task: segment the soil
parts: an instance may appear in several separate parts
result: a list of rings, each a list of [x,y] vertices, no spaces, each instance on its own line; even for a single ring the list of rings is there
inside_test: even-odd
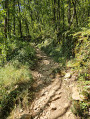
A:
[[[44,53],[38,49],[37,50],[37,56],[39,60],[38,62],[38,66],[37,66],[36,70],[32,71],[33,78],[36,79],[36,83],[35,86],[39,88],[39,92],[36,93],[36,97],[31,106],[30,112],[32,112],[32,117],[35,119],[76,119],[75,115],[72,113],[70,108],[72,103],[71,104],[71,99],[70,99],[72,95],[72,88],[74,87],[74,83],[73,80],[67,79],[68,80],[64,80],[64,76],[63,78],[60,73],[56,73],[54,76],[52,73],[53,71],[59,67],[60,67],[58,63],[56,63],[49,57]],[[66,78],[71,78],[69,77],[68,77]],[[68,72],[67,70],[66,73]]]
[[[38,49],[36,51],[37,53],[38,61],[37,65],[35,69],[31,71],[34,81],[33,87],[35,91],[35,97],[31,104],[30,105],[29,109],[22,111],[24,110],[19,111],[19,113],[17,114],[16,112],[16,114],[18,118],[14,117],[13,119],[77,119],[77,117],[72,113],[71,109],[72,101],[71,102],[73,88],[75,87],[75,80],[72,79],[74,79],[72,73],[69,68],[69,70],[65,70],[65,74],[62,76],[60,72],[58,72],[54,74],[53,71],[58,68],[60,68],[60,66],[59,64],[55,62],[43,52]],[[77,92],[75,96],[74,94],[74,97],[77,97]],[[76,90],[75,91],[76,93]]]

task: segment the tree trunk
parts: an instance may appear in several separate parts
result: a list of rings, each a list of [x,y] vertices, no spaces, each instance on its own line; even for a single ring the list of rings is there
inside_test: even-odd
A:
[[[63,31],[65,30],[65,26],[64,28],[65,22],[65,16],[64,5],[64,1],[62,1],[63,7]]]
[[[53,8],[54,6],[53,11],[54,16],[53,19],[55,23],[56,20],[56,9],[55,8],[56,4],[56,0],[54,0],[54,3]]]
[[[15,0],[13,0],[13,4],[14,12],[13,23],[13,33],[15,36]]]
[[[69,28],[70,30],[71,22],[71,0],[68,0],[68,20]]]
[[[6,10],[5,21],[4,28],[5,38],[7,38],[7,13],[8,5],[7,0],[5,0],[5,4],[4,9]]]
[[[73,3],[74,11],[73,17],[75,17],[77,26],[78,28],[78,20],[77,15],[76,4],[76,0],[71,3]]]
[[[19,16],[19,27],[20,33],[20,37],[22,37],[22,31],[21,18],[20,12],[21,14],[20,5],[20,4],[18,0],[18,4]]]
[[[29,29],[27,19],[25,17],[25,21],[26,29],[26,35],[28,33],[29,36]]]
[[[60,16],[60,0],[58,0],[58,23],[59,27],[58,25],[59,29],[60,31],[60,19],[61,21]]]

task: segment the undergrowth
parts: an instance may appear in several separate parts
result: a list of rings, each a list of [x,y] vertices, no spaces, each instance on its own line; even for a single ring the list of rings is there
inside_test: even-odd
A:
[[[71,70],[78,73],[77,81],[79,86],[82,87],[81,93],[84,95],[85,99],[82,101],[73,101],[73,113],[82,118],[83,119],[87,119],[89,117],[90,109],[90,29],[88,28],[81,28],[83,29],[79,29],[79,31],[67,31],[63,33],[61,38],[60,38],[58,42],[58,40],[52,39],[51,38],[45,39],[45,41],[40,44],[38,44],[38,47],[45,51],[47,54],[48,55],[52,57],[53,59],[59,63],[61,64],[59,65],[68,69],[69,68],[73,69]]]
[[[13,41],[12,42],[12,38],[10,42],[10,39],[7,43],[7,48],[8,52],[6,54],[6,61],[1,63],[0,70],[0,95],[1,93],[0,100],[0,118],[3,119],[7,119],[5,118],[9,115],[13,108],[15,108],[15,105],[20,105],[24,107],[28,106],[28,104],[33,97],[33,92],[31,91],[33,82],[32,76],[30,72],[30,69],[35,66],[37,59],[36,57],[34,48],[28,43],[25,41],[19,41],[19,39],[17,39]]]

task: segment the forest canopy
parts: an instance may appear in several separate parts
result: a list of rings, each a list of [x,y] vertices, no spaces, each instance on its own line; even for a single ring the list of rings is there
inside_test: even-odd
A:
[[[29,83],[31,86],[33,82],[32,80],[32,76],[30,70],[34,68],[36,66],[38,59],[36,55],[36,53],[35,46],[36,46],[45,52],[50,56],[63,67],[68,67],[78,71],[79,73],[78,78],[79,76],[78,80],[83,81],[90,80],[90,75],[89,77],[90,69],[90,15],[90,0],[0,0],[0,84],[1,88],[0,89],[2,93],[1,96],[1,107],[2,115],[5,115],[5,119],[10,111],[9,107],[7,103],[13,100],[13,103],[15,103],[13,97],[16,100],[17,95],[20,95],[22,98],[21,92],[23,92],[23,87],[22,89],[18,89],[19,91],[13,89],[19,81],[20,82],[24,82],[30,81]],[[26,88],[25,89],[25,90],[29,89],[28,85]],[[8,109],[7,114],[4,112]],[[86,102],[82,103],[86,105]],[[10,100],[8,97],[10,97],[11,96]],[[13,90],[15,91],[17,92],[13,92]],[[14,97],[12,96],[10,95],[14,95]],[[79,102],[80,104],[83,102]]]

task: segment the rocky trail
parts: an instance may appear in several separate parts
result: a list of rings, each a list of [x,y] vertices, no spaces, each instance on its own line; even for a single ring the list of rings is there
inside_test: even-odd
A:
[[[78,93],[76,88],[75,87],[75,74],[74,76],[70,75],[73,73],[69,70],[66,70],[64,76],[61,75],[60,72],[58,72],[54,74],[53,71],[59,67],[59,64],[54,62],[50,57],[46,56],[47,55],[38,49],[37,50],[38,64],[35,70],[32,70],[32,74],[35,81],[34,85],[32,86],[36,89],[35,98],[28,112],[22,115],[20,119],[76,119],[75,115],[71,112],[71,104],[72,106],[71,98],[80,98],[79,93]],[[32,116],[32,117],[30,116],[31,114]]]

